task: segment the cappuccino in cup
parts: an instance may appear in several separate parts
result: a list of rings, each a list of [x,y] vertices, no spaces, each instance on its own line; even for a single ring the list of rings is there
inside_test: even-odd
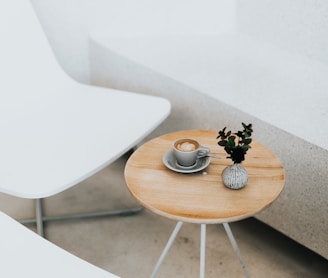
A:
[[[184,152],[188,152],[197,150],[199,146],[199,143],[197,141],[189,139],[183,139],[185,140],[180,140],[176,142],[175,147],[178,150]]]
[[[177,161],[178,166],[187,167],[189,167],[194,166],[198,158],[206,155],[210,152],[209,148],[204,147],[199,144],[196,140],[187,138],[182,138],[184,139],[179,139],[174,142],[173,147],[173,153]]]

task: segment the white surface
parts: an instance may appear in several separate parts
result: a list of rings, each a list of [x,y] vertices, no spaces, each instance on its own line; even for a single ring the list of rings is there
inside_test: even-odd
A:
[[[0,259],[1,263],[0,272],[0,277],[11,277],[15,278],[22,277],[34,277],[38,278],[45,277],[51,278],[68,277],[75,277],[114,278],[118,276],[97,267],[69,253],[36,234],[20,224],[2,212],[0,212],[0,225],[1,229],[0,246]]]
[[[323,63],[252,40],[245,36],[229,35],[221,35],[219,36],[194,36],[180,37],[172,36],[128,38],[93,37],[93,41],[113,52],[136,62],[135,66],[146,66],[154,71],[174,79],[209,96],[213,97],[307,141],[328,150],[328,104],[328,66]],[[131,82],[134,76],[130,76]]]
[[[170,111],[170,103],[164,99],[119,91],[82,85],[69,78],[58,65],[29,2],[24,0],[1,2],[0,13],[0,74],[2,78],[0,84],[0,128],[1,132],[0,143],[0,191],[25,198],[37,198],[50,196],[67,188],[90,176],[116,159],[147,135],[167,117]]]
[[[327,15],[328,9],[328,1],[300,0],[302,1],[288,0],[236,0],[236,29],[240,32],[251,35],[259,39],[291,51],[300,53],[311,58],[328,63],[328,38],[327,34],[328,26],[328,19]]]
[[[32,0],[33,4],[59,61],[70,75],[82,82],[89,83],[89,68],[88,35],[95,32],[110,35],[144,35],[167,34],[210,34],[230,31],[234,28],[235,18],[235,1],[231,0],[148,0],[96,0],[85,0],[81,1],[71,0],[58,1],[50,0]]]

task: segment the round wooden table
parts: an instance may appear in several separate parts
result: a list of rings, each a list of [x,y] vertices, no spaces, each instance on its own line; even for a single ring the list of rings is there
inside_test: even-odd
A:
[[[243,268],[246,278],[249,275],[240,255],[237,245],[229,227],[228,223],[250,217],[270,205],[279,195],[284,187],[285,179],[284,167],[275,154],[259,142],[253,141],[245,159],[242,164],[247,170],[249,177],[246,187],[238,190],[229,189],[222,183],[221,174],[225,167],[232,164],[231,159],[226,159],[227,155],[222,147],[217,145],[217,139],[218,131],[210,130],[185,130],[164,135],[156,138],[146,143],[136,150],[129,159],[125,168],[125,177],[126,183],[132,195],[145,207],[158,214],[179,221],[172,234],[153,272],[152,277],[156,275],[160,265],[181,227],[183,222],[187,222],[201,224],[201,250],[200,277],[204,277],[205,269],[205,244],[206,224],[222,223],[224,227]],[[207,168],[195,173],[179,173],[171,170],[163,164],[163,156],[172,149],[173,142],[180,138],[194,138],[202,145],[210,148],[212,154],[216,155],[220,158],[212,158]]]

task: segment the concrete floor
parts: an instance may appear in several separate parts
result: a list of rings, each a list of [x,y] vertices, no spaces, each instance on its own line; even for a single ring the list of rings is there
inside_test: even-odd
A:
[[[72,253],[86,260],[119,276],[129,278],[149,277],[152,270],[176,223],[171,220],[160,217],[149,211],[145,210],[138,214],[132,216],[63,221],[47,223],[45,227],[46,237],[51,241]],[[251,219],[229,224],[238,243],[241,253],[252,278],[271,278],[328,277],[328,261],[299,245],[255,219]],[[138,205],[125,187],[123,172],[126,158],[123,157],[99,173],[67,191],[44,200],[44,211],[45,215],[77,213],[87,210],[92,211],[125,208]],[[200,226],[193,224],[184,224],[176,240],[158,273],[158,277],[199,277],[199,254]],[[207,225],[206,277],[244,277],[242,270],[223,228],[221,225]],[[34,216],[34,202],[9,196],[4,194],[0,194],[0,209],[17,219],[29,218]],[[31,229],[35,230],[34,225],[28,225]]]

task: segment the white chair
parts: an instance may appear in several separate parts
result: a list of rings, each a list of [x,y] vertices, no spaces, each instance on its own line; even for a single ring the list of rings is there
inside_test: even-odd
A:
[[[0,211],[0,224],[1,230],[0,235],[0,259],[1,263],[0,272],[0,277],[10,277],[14,278],[29,277],[41,278],[46,277],[50,278],[67,277],[77,277],[81,278],[85,277],[102,278],[117,278],[118,276],[95,266],[75,256],[46,240],[22,225],[4,213]]]
[[[19,197],[37,199],[36,218],[39,235],[43,235],[43,221],[41,199],[53,195],[73,186],[105,167],[136,145],[166,119],[170,112],[170,102],[161,98],[80,84],[67,76],[57,62],[29,1],[25,0],[1,1],[0,8],[0,117],[0,191]],[[129,212],[120,210],[113,213]]]

